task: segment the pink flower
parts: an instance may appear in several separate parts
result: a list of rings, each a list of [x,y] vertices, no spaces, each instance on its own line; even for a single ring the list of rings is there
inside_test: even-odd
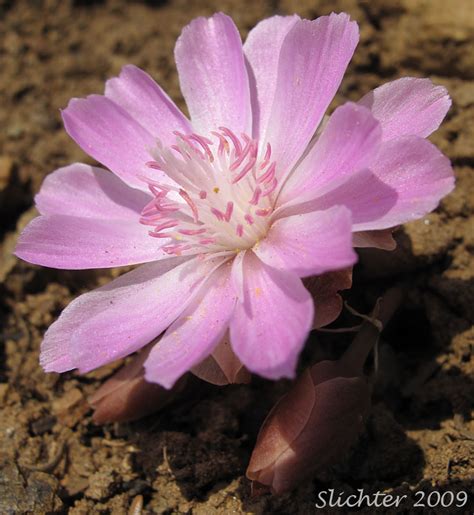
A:
[[[425,79],[404,78],[387,84],[370,93],[357,104],[349,103],[337,108],[323,128],[319,125],[339,86],[358,41],[358,27],[346,14],[333,14],[311,21],[277,16],[262,21],[250,33],[243,47],[233,20],[221,13],[208,19],[198,18],[185,28],[176,45],[175,55],[182,89],[191,117],[190,122],[151,78],[137,67],[126,65],[119,76],[106,82],[105,94],[72,100],[62,114],[67,133],[90,155],[114,173],[82,164],[69,165],[48,176],[35,200],[41,215],[30,223],[21,235],[15,254],[30,262],[55,268],[84,269],[147,263],[101,288],[75,299],[46,333],[41,351],[41,363],[46,371],[62,372],[77,368],[83,373],[136,351],[163,334],[145,361],[146,379],[169,388],[186,372],[210,356],[229,331],[232,350],[248,371],[273,379],[294,376],[296,361],[314,321],[313,300],[300,279],[351,266],[357,259],[351,245],[372,245],[370,231],[386,229],[427,214],[453,187],[453,174],[448,160],[425,137],[438,127],[451,104],[445,89]]]

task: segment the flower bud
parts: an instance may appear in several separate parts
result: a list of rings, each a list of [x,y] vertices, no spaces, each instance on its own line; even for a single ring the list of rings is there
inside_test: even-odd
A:
[[[88,400],[94,410],[93,419],[95,423],[100,424],[110,422],[120,422],[136,420],[159,410],[173,401],[183,389],[188,379],[187,375],[182,377],[171,390],[166,389],[157,384],[147,382],[144,377],[145,371],[143,365],[152,347],[149,346],[134,357],[132,361],[122,368],[102,385]]]
[[[247,471],[247,477],[253,481],[252,488],[260,493],[264,487],[273,493],[280,494],[291,489],[316,470],[337,462],[355,442],[363,426],[370,403],[370,389],[365,377],[343,377],[344,372],[338,362],[323,361],[306,370],[290,391],[277,403],[267,417],[260,431]]]

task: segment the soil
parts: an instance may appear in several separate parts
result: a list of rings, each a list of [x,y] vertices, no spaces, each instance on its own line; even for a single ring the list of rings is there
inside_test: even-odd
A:
[[[218,514],[237,513],[346,513],[348,509],[315,510],[317,492],[331,488],[347,494],[361,487],[368,493],[382,491],[413,496],[415,491],[473,491],[474,423],[473,419],[474,269],[474,14],[472,0],[335,0],[234,0],[111,2],[0,0],[0,127],[0,326],[0,513],[67,513],[76,514],[168,513]],[[46,174],[73,161],[91,162],[63,131],[59,111],[71,97],[102,91],[105,79],[118,73],[122,65],[131,62],[147,70],[184,109],[173,60],[173,45],[182,27],[197,15],[209,15],[221,9],[233,17],[243,36],[263,17],[295,12],[310,19],[333,11],[346,11],[360,23],[361,41],[336,100],[356,99],[375,86],[403,75],[428,76],[449,89],[454,104],[444,125],[431,139],[451,158],[457,175],[457,188],[434,213],[397,232],[398,248],[395,252],[364,251],[355,272],[354,288],[347,296],[353,306],[366,313],[389,286],[402,285],[407,292],[402,306],[383,336],[379,359],[379,377],[366,430],[350,454],[338,466],[320,472],[289,495],[251,498],[245,470],[259,427],[269,409],[290,384],[255,379],[250,386],[214,387],[203,385],[165,410],[135,423],[94,426],[86,399],[119,365],[115,364],[83,376],[73,373],[44,375],[37,362],[42,334],[72,298],[116,276],[120,271],[67,272],[31,266],[10,255],[19,231],[35,214],[32,200]],[[314,335],[303,356],[302,364],[338,354],[347,341],[342,336]],[[425,513],[456,512],[452,509],[432,508]],[[380,509],[380,513],[400,513],[401,509]],[[373,513],[373,508],[363,508],[359,513]],[[401,506],[410,512],[410,501]],[[469,512],[467,506],[456,513]]]

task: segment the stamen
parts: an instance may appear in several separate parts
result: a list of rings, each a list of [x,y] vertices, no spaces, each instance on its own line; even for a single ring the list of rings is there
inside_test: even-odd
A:
[[[179,244],[175,245],[171,245],[162,247],[162,249],[165,253],[170,254],[174,254],[179,256],[181,255],[183,251],[188,250],[192,248],[192,245],[188,245]]]
[[[257,158],[253,157],[250,160],[238,176],[233,179],[232,184],[234,184],[238,182],[247,175],[248,172],[253,169],[254,166]]]
[[[142,177],[153,197],[142,210],[139,220],[144,225],[150,227],[150,235],[155,238],[166,240],[162,250],[169,255],[179,255],[188,250],[204,260],[207,256],[224,255],[231,257],[241,250],[250,248],[265,237],[269,226],[269,220],[263,219],[273,212],[271,196],[277,186],[276,163],[271,161],[272,148],[267,142],[263,158],[259,150],[258,142],[245,134],[237,135],[227,127],[220,127],[218,131],[211,132],[213,140],[195,133],[187,134],[175,130],[176,143],[165,148],[159,140],[156,147],[150,150],[153,160],[147,163],[148,168],[159,172],[155,178]],[[165,173],[176,185],[163,184],[160,179]]]
[[[155,185],[157,184],[150,183],[148,186],[151,192],[156,198],[157,199],[163,198],[167,195],[169,191],[164,188],[160,185]]]
[[[196,206],[187,192],[181,189],[179,191],[179,195],[183,198],[190,208],[193,214],[194,220],[196,223],[198,220],[198,211]]]
[[[234,146],[236,153],[239,154],[242,152],[242,147],[240,142],[236,135],[229,129],[221,126],[220,128],[219,126],[219,130],[227,136],[232,142]]]
[[[204,228],[202,229],[182,229],[178,230],[178,233],[185,235],[195,235],[202,234],[208,231]]]
[[[201,145],[208,157],[211,163],[212,162],[214,161],[214,157],[211,150],[210,151],[209,145],[213,145],[213,142],[207,138],[198,135],[193,133],[188,137],[191,139],[197,142]]]
[[[211,131],[211,134],[215,135],[219,140],[218,155],[221,156],[223,155],[224,151],[228,154],[230,149],[227,141],[225,137],[220,133],[215,131]]]
[[[268,189],[264,191],[263,196],[263,197],[267,197],[268,196],[276,189],[278,182],[276,178],[274,178],[272,183],[270,187]]]
[[[257,205],[259,201],[261,194],[261,189],[258,187],[257,187],[254,192],[253,196],[249,202],[249,204],[253,205]]]
[[[199,240],[199,244],[203,245],[207,245],[216,243],[216,240],[213,238],[205,238],[207,239],[203,239]]]
[[[266,172],[261,176],[257,179],[257,183],[261,184],[262,183],[268,181],[269,181],[274,178],[276,168],[276,164],[275,162],[270,165],[270,166]]]
[[[157,170],[162,170],[162,168],[159,163],[158,163],[155,161],[149,161],[145,163],[145,167],[146,166],[149,168]]]
[[[215,215],[216,218],[220,221],[224,221],[225,219],[225,214],[216,208],[212,207],[210,211],[211,211],[211,213]]]
[[[157,233],[153,231],[149,231],[149,235],[156,238],[164,238],[168,239],[171,237],[169,233]]]
[[[231,164],[230,169],[231,171],[235,171],[240,165],[247,156],[249,153],[251,149],[251,141],[249,141],[243,150],[239,155],[237,159]]]
[[[176,221],[170,220],[171,221],[164,222],[156,226],[154,230],[155,232],[159,232],[165,229],[167,229],[176,227],[176,226],[180,224]]]
[[[266,148],[266,152],[264,158],[264,163],[269,161],[271,156],[271,147],[270,143],[267,143]]]
[[[171,148],[177,152],[184,158],[188,157],[189,159],[189,154],[185,153],[185,152],[183,149],[176,145],[171,145],[170,149]]]
[[[233,210],[233,202],[229,201],[227,204],[226,212],[224,216],[226,221],[229,222],[231,218]]]

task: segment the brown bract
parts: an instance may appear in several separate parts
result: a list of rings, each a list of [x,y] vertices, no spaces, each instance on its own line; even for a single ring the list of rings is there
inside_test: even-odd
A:
[[[363,248],[376,248],[390,251],[395,250],[397,244],[393,237],[393,233],[397,228],[392,228],[390,229],[358,232],[353,234],[353,243],[354,247]]]
[[[236,384],[249,383],[251,379],[251,374],[243,365],[234,353],[231,347],[230,342],[229,335],[227,334],[211,355],[198,365],[192,369],[192,373],[201,379],[215,385],[221,386],[229,384]]]
[[[313,327],[315,329],[326,326],[336,320],[342,310],[343,304],[342,298],[338,292],[342,290],[349,289],[352,285],[352,268],[338,270],[340,271],[329,272],[319,276],[311,277],[305,279],[304,284],[313,297],[315,305],[315,317]]]

